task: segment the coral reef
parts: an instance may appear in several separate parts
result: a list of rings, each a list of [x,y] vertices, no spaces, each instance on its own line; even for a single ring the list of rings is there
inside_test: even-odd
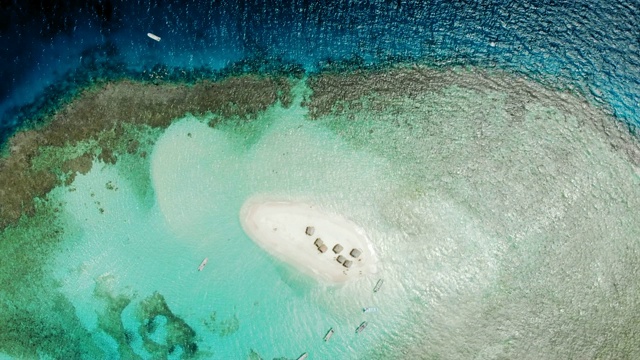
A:
[[[290,104],[290,82],[287,78],[252,75],[244,75],[215,82],[204,80],[193,85],[165,83],[158,85],[123,80],[84,90],[71,101],[49,117],[36,129],[23,130],[15,134],[8,142],[8,154],[0,160],[0,229],[16,222],[23,214],[34,215],[34,198],[42,197],[62,182],[55,172],[84,173],[90,169],[90,160],[96,158],[103,162],[112,164],[117,161],[116,143],[124,141],[127,145],[123,151],[133,153],[138,147],[134,138],[123,139],[125,125],[156,127],[166,127],[175,119],[188,113],[197,114],[214,113],[223,116],[234,116],[248,120],[278,101],[286,105]],[[42,148],[72,146],[91,139],[98,141],[92,150],[75,159],[49,159],[48,168],[34,169],[31,161],[40,155]],[[66,182],[72,182],[73,175]]]

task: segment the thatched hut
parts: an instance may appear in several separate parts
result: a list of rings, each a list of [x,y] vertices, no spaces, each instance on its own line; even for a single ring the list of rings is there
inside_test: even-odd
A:
[[[305,231],[306,235],[311,236],[314,234],[315,230],[316,229],[312,226],[308,226]]]
[[[342,263],[340,264],[344,263],[345,259],[346,260],[344,256],[343,255],[339,255],[336,260],[338,261],[336,262]]]
[[[320,247],[320,246],[324,245],[324,243],[321,238],[317,238],[314,242],[314,244],[316,247]]]
[[[345,260],[343,264],[344,267],[349,268],[352,266],[353,262],[352,260]]]
[[[324,253],[328,250],[327,246],[323,244],[324,245],[319,246],[318,249],[321,252],[319,253]]]
[[[362,253],[362,251],[358,249],[355,249],[355,248],[351,250],[350,255],[354,258],[358,258]]]
[[[337,254],[341,252],[343,250],[343,246],[339,244],[336,244],[333,248],[333,252]]]

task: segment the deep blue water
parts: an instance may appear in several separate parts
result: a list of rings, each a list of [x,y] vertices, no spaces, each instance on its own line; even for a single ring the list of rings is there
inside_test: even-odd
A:
[[[616,1],[596,0],[558,1],[406,1],[402,0],[348,1],[153,1],[39,1],[25,2],[15,0],[0,7],[0,139],[4,139],[15,127],[38,111],[51,109],[59,98],[96,79],[126,76],[142,78],[152,69],[193,78],[247,59],[257,60],[261,63],[293,63],[313,71],[332,61],[355,58],[363,65],[401,61],[420,61],[440,66],[463,64],[506,69],[553,86],[582,93],[629,124],[640,124],[640,2],[631,0]],[[147,38],[147,31],[162,37],[160,43]]]

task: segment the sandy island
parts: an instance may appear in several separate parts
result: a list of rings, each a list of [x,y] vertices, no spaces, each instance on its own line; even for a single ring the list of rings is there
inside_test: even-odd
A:
[[[248,200],[243,206],[240,213],[241,225],[248,236],[267,252],[297,269],[321,281],[331,283],[343,283],[363,277],[376,272],[376,261],[375,254],[363,229],[352,222],[338,215],[322,212],[312,205],[296,202]]]

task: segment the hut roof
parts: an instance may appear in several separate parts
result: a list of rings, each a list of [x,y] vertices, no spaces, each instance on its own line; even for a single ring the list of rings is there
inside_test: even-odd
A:
[[[352,260],[345,260],[343,264],[344,267],[349,268],[352,266],[353,262]]]
[[[321,253],[323,253],[327,251],[328,250],[327,246],[323,244],[324,245],[319,246],[318,249]]]
[[[343,255],[339,255],[336,260],[340,263],[342,263],[346,260],[344,256]]]
[[[343,250],[343,246],[339,244],[336,244],[333,248],[334,253],[338,254],[339,253]]]
[[[315,228],[313,226],[309,226],[307,227],[306,228],[305,232],[308,236],[312,236],[314,233],[315,232]]]
[[[361,255],[362,251],[358,249],[355,249],[355,248],[351,250],[350,255],[355,258],[357,258]]]

